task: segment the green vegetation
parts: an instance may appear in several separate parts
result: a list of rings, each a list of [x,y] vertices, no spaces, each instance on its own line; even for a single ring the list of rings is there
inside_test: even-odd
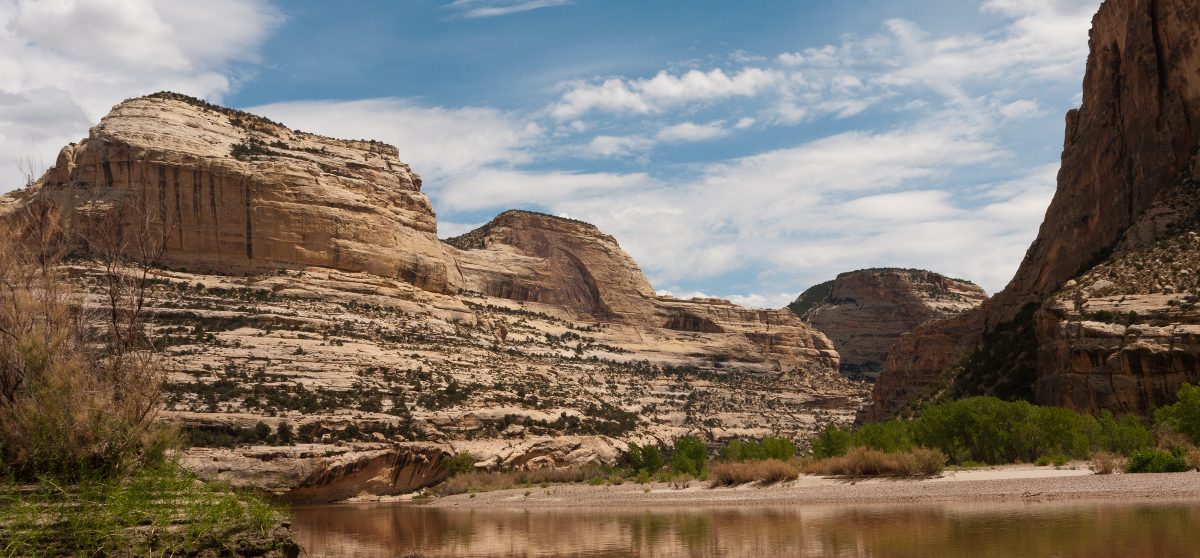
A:
[[[1194,444],[1200,444],[1200,386],[1185,384],[1179,389],[1177,403],[1160,407],[1155,414],[1156,422],[1169,428],[1174,431],[1187,437]]]
[[[691,436],[685,436],[675,440],[669,461],[672,471],[680,474],[689,475],[698,478],[703,478],[707,472],[708,462],[708,451],[706,445],[698,438]]]
[[[844,455],[854,444],[853,434],[849,430],[830,424],[811,442],[812,453],[814,458],[821,459]]]
[[[796,316],[803,318],[806,313],[815,306],[825,302],[830,298],[834,281],[830,280],[813,286],[804,291],[798,298],[787,306]]]
[[[626,459],[630,470],[635,474],[640,474],[651,475],[658,474],[662,469],[665,462],[661,451],[656,445],[648,444],[641,446],[635,443],[629,443]]]
[[[274,530],[282,515],[258,499],[223,486],[202,484],[167,457],[178,441],[174,431],[155,421],[163,399],[163,369],[145,327],[144,305],[150,285],[147,261],[128,261],[124,250],[105,245],[104,223],[100,223],[91,249],[100,255],[105,275],[101,281],[106,308],[91,322],[80,317],[83,298],[72,291],[56,265],[65,249],[56,248],[50,239],[61,238],[61,231],[45,220],[21,237],[0,230],[0,284],[5,292],[0,298],[0,478],[8,481],[0,486],[0,556],[63,555],[102,556],[196,555],[205,552],[227,555],[259,555],[271,550],[299,551],[288,535]],[[164,239],[147,232],[127,235],[144,244],[136,252],[151,255]],[[254,436],[269,436],[270,427],[262,423],[248,430]]]
[[[249,493],[235,491],[224,486],[201,483],[172,463],[141,469],[127,476],[84,481],[74,485],[61,486],[47,478],[33,487],[0,484],[0,556],[70,555],[89,556],[163,556],[192,555],[196,549],[211,549],[216,555],[237,556],[261,555],[275,550],[283,553],[300,551],[294,542],[274,531],[282,518],[279,511]]]
[[[959,397],[990,395],[1006,400],[1032,401],[1037,377],[1036,360],[1037,342],[1033,316],[1039,306],[1035,302],[1024,306],[1012,320],[998,324],[996,328],[985,336],[981,348],[971,353],[952,371],[953,383],[950,396]]]
[[[1125,473],[1154,473],[1183,472],[1195,468],[1188,463],[1186,450],[1177,446],[1168,450],[1146,449],[1135,451],[1128,458],[1124,469]]]
[[[771,460],[788,461],[796,456],[796,448],[794,443],[786,439],[768,436],[757,442],[746,442],[739,440],[733,440],[727,443],[720,453],[722,459],[734,462]]]
[[[975,397],[928,406],[917,419],[889,421],[864,425],[854,432],[830,426],[812,443],[814,457],[824,458],[846,454],[852,447],[862,447],[888,453],[907,452],[923,447],[940,450],[954,463],[974,462],[992,464],[1027,462],[1061,463],[1068,459],[1087,459],[1093,452],[1102,451],[1126,454],[1154,445],[1154,437],[1138,418],[1132,416],[1114,417],[1108,412],[1096,418],[1066,409],[1033,405],[1026,402],[1008,402],[992,397]]]

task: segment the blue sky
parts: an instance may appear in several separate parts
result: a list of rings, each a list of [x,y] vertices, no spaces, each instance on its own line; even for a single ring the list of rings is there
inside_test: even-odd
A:
[[[660,291],[718,296],[754,306],[778,307],[808,286],[843,271],[874,266],[921,267],[976,281],[994,293],[1008,281],[1035,234],[1054,187],[1065,111],[1079,104],[1089,22],[1100,0],[646,2],[617,0],[425,0],[336,3],[320,1],[215,0],[199,3],[147,0],[0,0],[0,146],[12,159],[0,174],[13,188],[122,99],[166,88],[266,114],[293,127],[337,136],[377,138],[394,144],[424,180],[445,237],[468,230],[507,208],[534,209],[591,221],[621,241]]]

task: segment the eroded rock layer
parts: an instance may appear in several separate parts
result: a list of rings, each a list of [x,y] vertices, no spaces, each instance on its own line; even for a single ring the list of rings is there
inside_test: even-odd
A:
[[[975,284],[923,270],[897,269],[869,269],[840,274],[836,279],[810,288],[788,307],[800,317],[830,338],[841,357],[841,371],[850,378],[874,380],[882,367],[889,350],[901,335],[932,319],[948,316],[976,307],[987,298],[986,292]]]
[[[666,442],[688,433],[714,440],[779,434],[804,441],[826,422],[847,423],[866,395],[864,386],[838,375],[839,357],[830,340],[786,310],[749,310],[722,300],[658,298],[636,264],[612,238],[586,223],[524,211],[506,212],[478,231],[444,242],[437,240],[434,214],[419,182],[392,147],[374,142],[334,140],[295,131],[261,118],[172,93],[124,101],[81,144],[68,146],[39,184],[2,198],[0,213],[8,223],[36,227],[58,218],[77,256],[66,269],[90,295],[89,304],[102,305],[108,257],[117,252],[154,266],[148,292],[148,328],[163,349],[171,369],[167,415],[195,445],[184,461],[203,476],[261,487],[301,502],[404,493],[444,479],[448,457],[466,451],[478,467],[533,467],[615,463],[629,440]]]
[[[403,280],[429,290],[446,291],[450,286],[443,246],[437,239],[433,208],[420,189],[420,178],[398,159],[396,148],[376,142],[335,140],[296,131],[250,114],[215,107],[183,96],[161,94],[121,102],[80,144],[66,146],[34,191],[21,196],[29,210],[49,209],[64,218],[83,252],[105,251],[116,245],[134,253],[149,243],[163,266],[226,273],[259,273],[276,269],[315,266],[367,272]]]
[[[1107,260],[1123,236],[1134,247],[1144,246],[1148,239],[1127,233],[1154,210],[1155,200],[1200,174],[1196,157],[1200,141],[1200,5],[1192,0],[1106,0],[1094,19],[1081,108],[1068,114],[1058,188],[1037,237],[1010,284],[978,310],[955,319],[955,324],[933,325],[912,336],[966,335],[954,343],[937,343],[951,353],[930,356],[916,348],[928,344],[917,338],[902,341],[888,358],[883,375],[888,378],[876,390],[870,416],[887,416],[909,402],[894,396],[921,391],[915,387],[937,381],[957,394],[990,393],[1007,396],[1056,401],[1087,408],[1124,407],[1113,398],[1089,396],[1087,389],[1110,390],[1094,382],[1065,381],[1060,372],[1077,366],[1057,359],[1076,359],[1063,349],[1059,329],[1041,318],[1035,326],[1034,310],[1044,304],[1071,280]],[[961,346],[983,355],[972,360],[980,364],[995,363],[1004,355],[1009,362],[995,370],[935,370],[921,363],[957,363],[964,359]],[[982,389],[961,378],[966,376],[996,387]],[[1011,345],[1015,350],[1000,351],[1001,345]],[[956,322],[973,321],[969,328]],[[1004,335],[988,337],[1003,329]]]

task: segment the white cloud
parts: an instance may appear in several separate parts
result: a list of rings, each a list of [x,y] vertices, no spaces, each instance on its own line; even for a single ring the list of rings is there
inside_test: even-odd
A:
[[[1036,101],[1026,99],[1022,99],[1004,105],[1000,107],[999,111],[1002,116],[1007,119],[1012,119],[1023,118],[1036,115],[1041,109]]]
[[[447,6],[460,12],[461,17],[468,18],[481,18],[502,16],[544,8],[561,6],[571,4],[571,0],[456,0]]]
[[[495,109],[476,107],[451,108],[421,105],[409,99],[380,98],[354,101],[306,101],[288,102],[252,107],[247,110],[285,123],[293,127],[335,137],[376,139],[398,146],[401,160],[412,165],[417,172],[439,180],[450,176],[474,172],[486,167],[505,167],[529,162],[533,159],[528,148],[540,141],[544,133],[541,127]]]
[[[116,103],[126,98],[166,89],[219,101],[235,87],[240,66],[256,62],[258,49],[268,34],[283,20],[281,14],[266,0],[212,0],[201,4],[163,0],[1,0],[0,5],[0,152],[7,154],[0,162],[0,192],[23,185],[17,162],[21,157],[52,163],[59,148],[86,135],[88,129]]]
[[[614,112],[648,113],[657,112],[666,107],[691,102],[699,102],[736,97],[752,97],[772,86],[781,77],[777,72],[749,66],[731,76],[719,68],[705,72],[693,69],[678,76],[663,70],[650,79],[608,78],[599,83],[589,82],[575,82],[564,85],[567,89],[551,112],[557,119],[573,119],[595,110]]]
[[[659,141],[668,142],[696,142],[712,140],[727,136],[730,131],[724,127],[724,121],[715,121],[705,124],[698,124],[691,122],[686,122],[666,127],[660,130],[655,136]]]
[[[610,157],[624,157],[634,155],[643,156],[645,150],[654,147],[654,141],[640,136],[616,136],[601,135],[593,137],[584,150],[586,155],[605,158]]]
[[[439,208],[462,211],[540,206],[554,208],[556,213],[568,212],[570,205],[562,205],[570,199],[603,199],[618,198],[626,192],[651,188],[656,182],[644,173],[625,174],[553,172],[531,172],[487,169],[453,178],[440,188],[434,195]]]

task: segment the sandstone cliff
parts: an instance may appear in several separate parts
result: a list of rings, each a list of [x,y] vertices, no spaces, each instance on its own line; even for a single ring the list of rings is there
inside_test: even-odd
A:
[[[421,179],[399,160],[396,148],[376,142],[335,140],[295,131],[256,116],[172,94],[159,94],[120,103],[81,143],[63,148],[54,166],[24,198],[26,204],[54,210],[68,222],[84,252],[111,249],[103,243],[137,250],[131,237],[139,233],[160,237],[165,244],[160,263],[165,266],[226,273],[250,273],[316,266],[371,273],[400,279],[430,290],[445,291],[451,287],[442,244],[437,240],[434,210],[420,189]]]
[[[66,270],[100,306],[107,273],[97,257],[121,253],[154,263],[147,329],[156,336],[170,363],[168,415],[197,446],[184,461],[202,475],[270,489],[288,498],[310,501],[411,491],[440,479],[446,456],[468,451],[481,467],[613,463],[628,440],[665,442],[688,433],[716,439],[782,434],[803,441],[826,422],[847,423],[865,396],[865,388],[838,375],[838,354],[826,337],[785,310],[751,310],[723,301],[658,298],[636,264],[612,238],[587,223],[524,211],[506,212],[481,229],[444,243],[436,238],[436,220],[419,182],[392,147],[374,142],[336,140],[295,131],[256,116],[166,92],[121,103],[79,144],[64,148],[55,166],[34,186],[1,198],[0,216],[10,224],[39,225],[48,217],[60,219],[76,256]]]
[[[1059,343],[1043,336],[1056,329],[1046,323],[1035,327],[1035,311],[1070,280],[1107,260],[1124,235],[1136,246],[1145,243],[1126,233],[1150,212],[1155,201],[1199,173],[1196,155],[1200,140],[1200,6],[1193,0],[1106,0],[1093,20],[1082,107],[1068,114],[1058,188],[1037,237],[1009,285],[979,309],[945,324],[932,324],[897,345],[882,373],[888,380],[877,387],[870,416],[880,417],[893,413],[907,403],[894,395],[918,390],[896,386],[919,386],[938,381],[944,394],[994,393],[1006,397],[1035,398],[1044,401],[1091,401],[1088,395],[1054,393],[1063,378],[1038,381],[1038,374],[1054,376],[1071,367],[1053,359],[1066,358],[1066,352],[1038,349],[1039,345]],[[950,343],[937,343],[940,353],[931,355],[923,347],[929,338],[959,337]],[[1169,388],[1154,403],[1170,399]],[[969,359],[958,349],[973,348]],[[965,363],[956,370],[946,370],[952,363]]]
[[[953,315],[978,306],[987,296],[983,289],[972,283],[921,270],[897,269],[869,269],[840,274],[836,279],[812,287],[801,294],[788,308],[831,339],[841,358],[841,371],[850,378],[874,380],[882,367],[889,350],[901,335],[932,319]]]

